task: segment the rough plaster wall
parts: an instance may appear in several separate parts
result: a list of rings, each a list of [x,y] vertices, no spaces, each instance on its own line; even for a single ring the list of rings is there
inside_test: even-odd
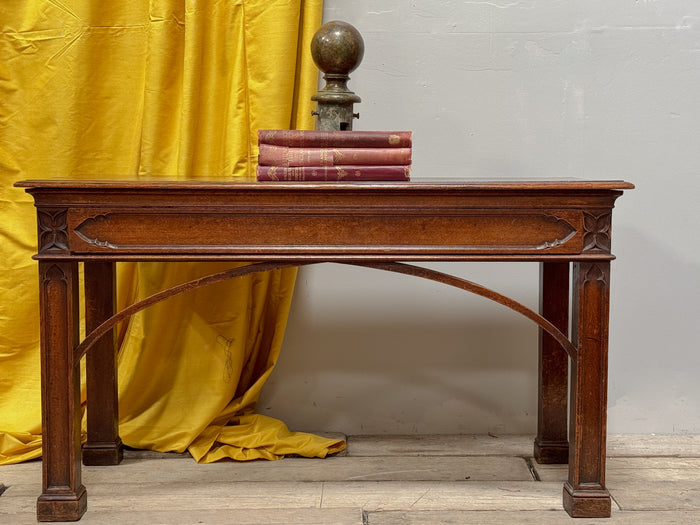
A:
[[[414,177],[565,177],[626,179],[638,186],[618,200],[614,219],[612,288],[608,430],[615,433],[698,433],[700,429],[700,351],[697,335],[700,313],[700,3],[695,0],[571,0],[411,1],[389,0],[325,0],[325,20],[341,19],[356,25],[365,38],[365,58],[348,85],[363,98],[354,129],[408,129],[414,131]],[[328,265],[301,270],[282,357],[261,398],[260,411],[283,419],[294,429],[342,431],[348,433],[534,433],[536,409],[536,331],[531,324],[499,306],[436,284],[356,268]],[[533,307],[537,306],[537,264],[462,264],[438,265],[493,288]]]

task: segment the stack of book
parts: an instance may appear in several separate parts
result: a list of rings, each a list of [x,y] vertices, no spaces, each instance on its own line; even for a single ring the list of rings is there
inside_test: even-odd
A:
[[[403,181],[409,180],[411,161],[412,133],[408,131],[329,131],[307,130],[258,130],[259,153],[257,171],[257,180],[262,181]]]

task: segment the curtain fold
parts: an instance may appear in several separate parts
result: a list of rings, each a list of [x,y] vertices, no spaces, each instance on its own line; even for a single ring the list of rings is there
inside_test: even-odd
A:
[[[0,4],[0,233],[2,256],[0,260],[0,464],[25,460],[41,455],[37,270],[31,256],[36,250],[36,226],[31,198],[11,185],[21,179],[65,177],[99,179],[178,178],[222,179],[253,176],[256,154],[257,128],[311,128],[311,96],[316,88],[316,73],[308,49],[313,33],[321,24],[322,0],[133,0],[107,3],[94,0],[9,0]],[[289,431],[282,422],[254,413],[259,394],[279,355],[297,270],[286,269],[229,280],[176,296],[143,311],[118,327],[119,355],[120,435],[127,446],[165,451],[190,451],[196,460],[279,458],[289,454],[321,457],[344,448],[344,442]],[[117,304],[120,308],[170,286],[234,266],[230,263],[119,263]]]

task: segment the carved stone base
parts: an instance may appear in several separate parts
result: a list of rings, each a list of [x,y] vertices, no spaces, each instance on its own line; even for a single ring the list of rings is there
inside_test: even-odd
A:
[[[563,493],[563,504],[564,508],[571,517],[578,518],[606,518],[611,516],[611,498],[607,489],[589,490],[574,490],[567,481],[564,486]]]
[[[37,520],[43,522],[76,521],[80,519],[87,509],[87,494],[84,486],[81,486],[77,494],[43,494],[38,498],[37,505]]]
[[[82,448],[82,461],[85,466],[99,466],[118,465],[123,460],[123,444],[119,437],[114,443],[92,442],[85,443]]]
[[[567,464],[569,456],[569,446],[568,441],[543,441],[535,440],[534,445],[534,457],[538,464]]]

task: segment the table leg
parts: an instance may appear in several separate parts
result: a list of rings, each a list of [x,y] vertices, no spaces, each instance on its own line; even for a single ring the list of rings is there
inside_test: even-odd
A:
[[[83,447],[82,457],[84,465],[112,465],[119,464],[123,457],[123,446],[118,431],[117,354],[115,350],[114,330],[111,330],[96,342],[88,351],[86,357],[87,403],[87,441]],[[113,315],[115,302],[115,266],[113,262],[84,262],[84,271],[86,314],[86,331],[89,333],[107,319]]]
[[[80,393],[80,368],[74,352],[79,338],[78,327],[78,279],[77,262],[43,260],[39,262],[40,296],[42,403],[43,473],[42,493],[37,502],[37,520],[42,521],[72,521],[80,519],[87,507],[87,494],[81,480],[80,449],[81,438],[80,433],[81,414]]]
[[[564,485],[563,497],[564,507],[572,517],[609,517],[611,512],[611,497],[605,486],[607,373],[610,261],[605,261],[575,262],[573,277],[573,339],[578,349],[576,357],[572,359],[570,433],[571,444],[568,481]]]
[[[537,462],[543,464],[564,464],[568,462],[569,448],[567,437],[568,380],[568,355],[557,341],[540,328],[539,333],[539,361],[538,416],[537,436],[534,445],[534,457]],[[542,262],[540,266],[540,314],[565,334],[568,334],[569,316],[569,262]]]

